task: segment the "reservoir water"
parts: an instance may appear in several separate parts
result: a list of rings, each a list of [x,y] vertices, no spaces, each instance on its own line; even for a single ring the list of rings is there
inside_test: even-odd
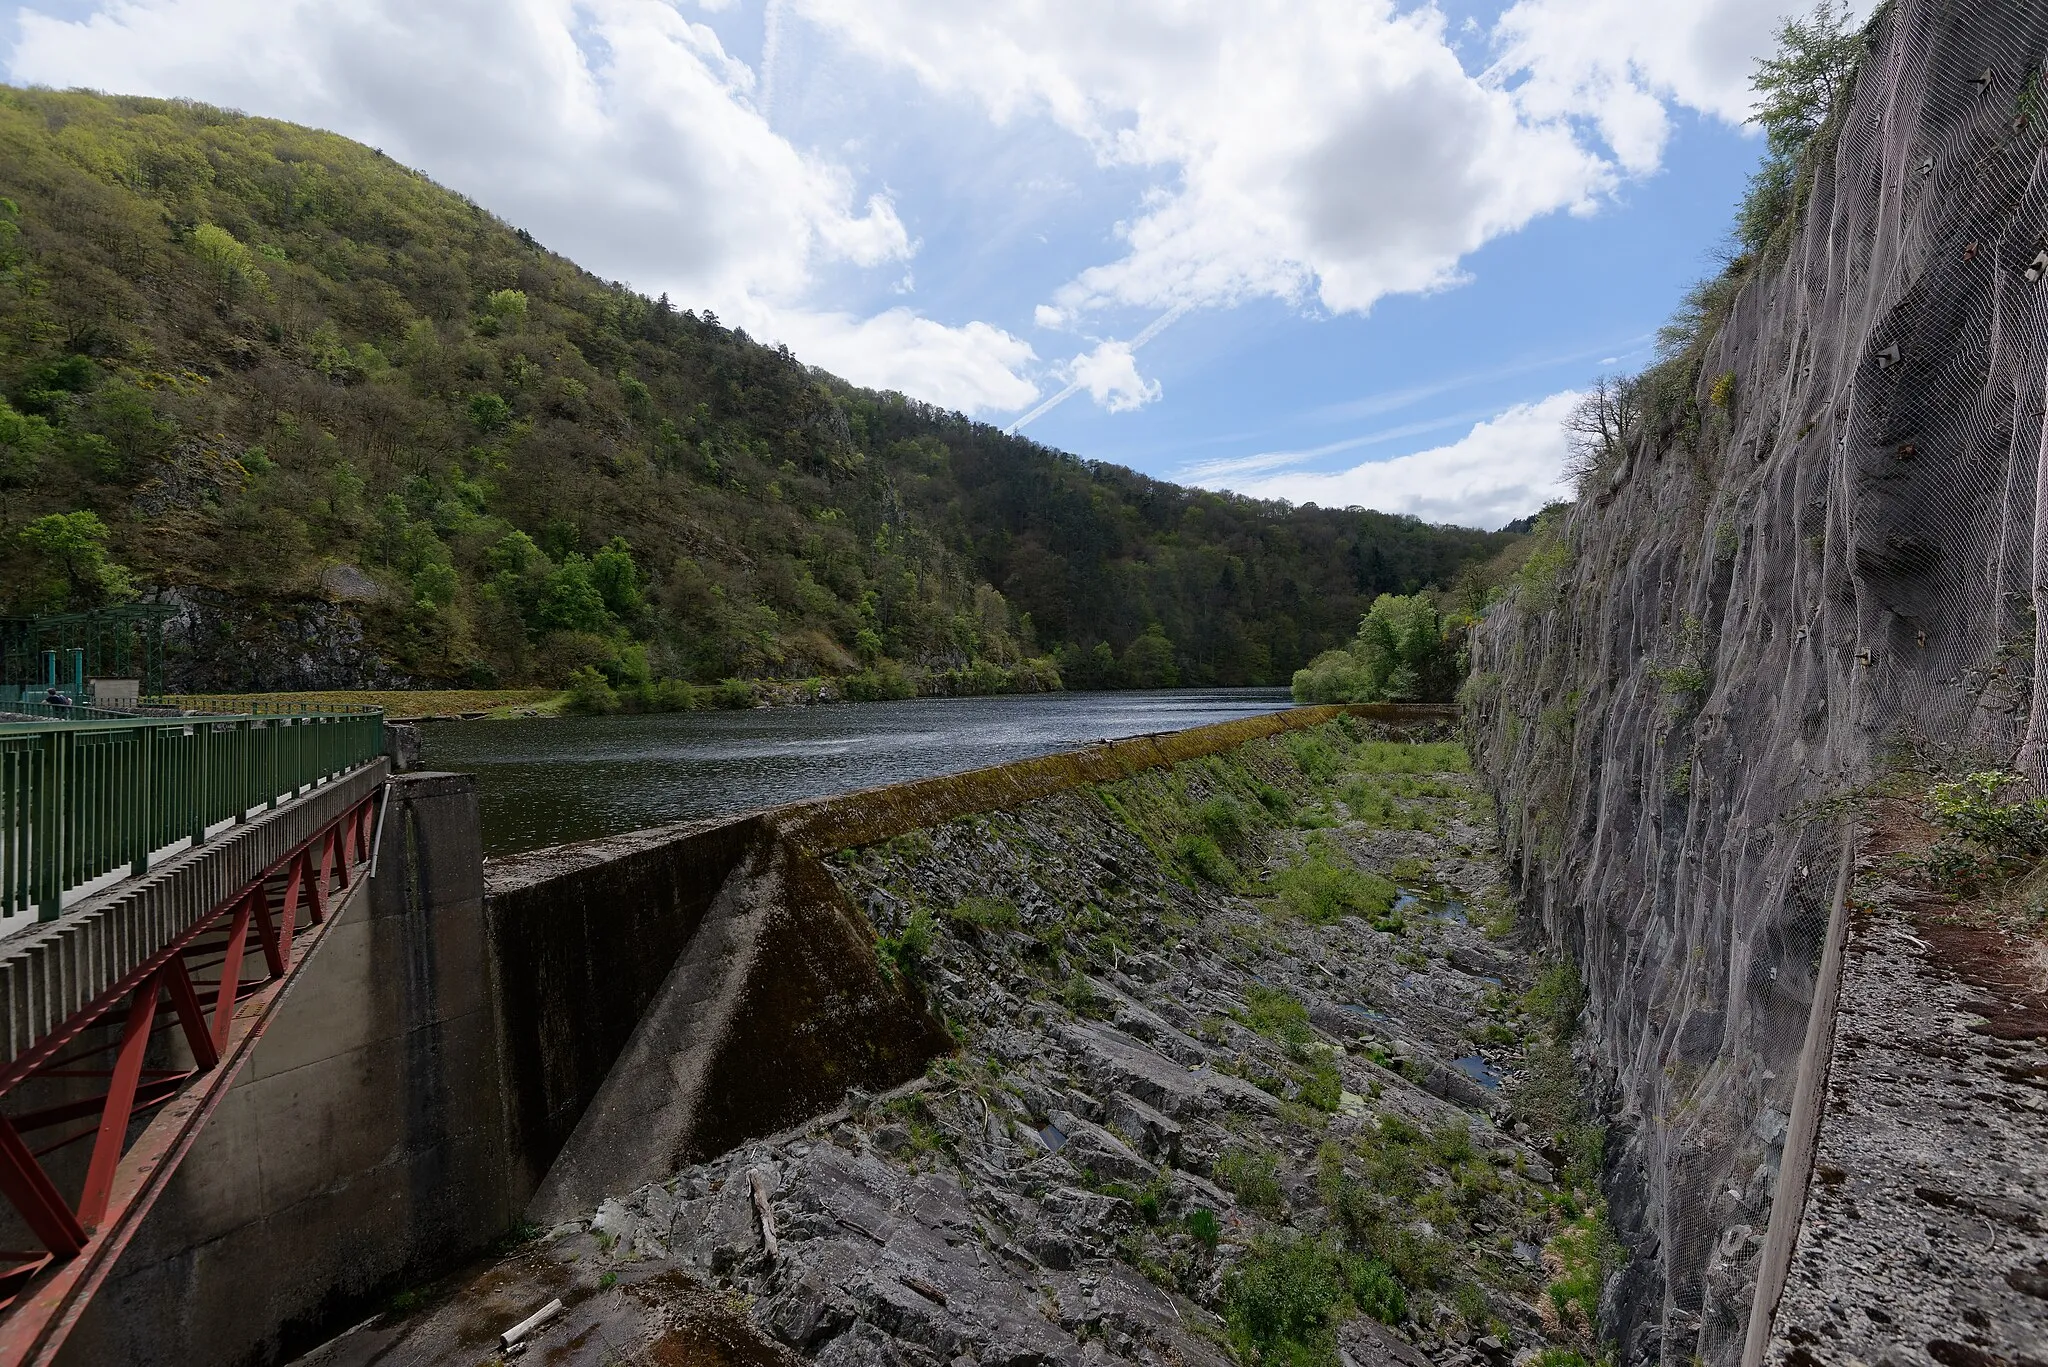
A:
[[[1060,694],[833,704],[802,708],[432,724],[423,728],[424,767],[478,774],[486,853],[495,855],[1012,761],[1109,739],[1177,729],[1281,710],[1292,705],[1287,690],[1275,688]]]

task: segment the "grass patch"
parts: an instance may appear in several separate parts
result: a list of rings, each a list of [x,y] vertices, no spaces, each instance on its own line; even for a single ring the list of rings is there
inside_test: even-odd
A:
[[[1597,1209],[1572,1220],[1545,1245],[1546,1259],[1558,1269],[1544,1293],[1563,1327],[1590,1343],[1597,1330],[1599,1297],[1606,1275],[1618,1264],[1621,1249],[1605,1222],[1604,1210]]]
[[[1296,804],[1293,796],[1284,790],[1269,784],[1259,783],[1256,789],[1256,796],[1261,806],[1276,819],[1287,820],[1292,818]]]
[[[1009,930],[1019,925],[1019,915],[1014,903],[1002,898],[969,896],[944,912],[948,920],[978,930]]]
[[[1342,1093],[1342,1078],[1336,1055],[1324,1051],[1309,1061],[1298,1079],[1302,1104],[1322,1113],[1334,1113],[1340,1108]]]
[[[1241,848],[1251,834],[1253,818],[1243,805],[1227,794],[1217,794],[1202,802],[1195,810],[1195,817],[1205,837],[1224,850]]]
[[[1402,926],[1401,918],[1392,911],[1400,892],[1390,880],[1337,861],[1325,845],[1312,844],[1304,861],[1275,875],[1269,890],[1285,912],[1316,925],[1332,925],[1348,916],[1366,917],[1377,929],[1398,931]]]
[[[1245,1023],[1253,1029],[1294,1049],[1305,1047],[1315,1039],[1305,1005],[1287,992],[1255,983],[1247,990],[1247,1008],[1244,1014]]]
[[[1404,742],[1368,741],[1357,746],[1351,766],[1364,774],[1395,774],[1469,773],[1472,769],[1470,757],[1464,746],[1456,742]]]
[[[1214,838],[1206,834],[1184,834],[1177,838],[1174,845],[1175,859],[1199,878],[1215,886],[1226,888],[1235,887],[1240,880],[1239,871]]]
[[[1279,1164],[1278,1156],[1272,1152],[1232,1148],[1221,1155],[1215,1165],[1214,1177],[1218,1184],[1231,1192],[1241,1204],[1261,1214],[1276,1218],[1284,1209],[1284,1195],[1278,1178]]]
[[[1348,782],[1339,795],[1352,818],[1373,828],[1438,832],[1441,824],[1432,813],[1403,801],[1399,787],[1368,775]]]
[[[1341,732],[1326,726],[1290,733],[1285,738],[1284,744],[1303,776],[1316,783],[1328,782],[1346,767],[1346,754],[1332,739],[1330,732],[1341,736]]]

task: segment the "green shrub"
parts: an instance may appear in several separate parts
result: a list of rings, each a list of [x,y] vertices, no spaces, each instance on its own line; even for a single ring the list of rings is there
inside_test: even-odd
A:
[[[1567,1044],[1576,1033],[1585,999],[1584,990],[1576,964],[1566,957],[1549,961],[1540,971],[1533,984],[1523,996],[1523,1010],[1546,1029],[1554,1040]]]
[[[608,715],[621,709],[619,696],[602,672],[594,666],[584,665],[572,672],[568,681],[568,697],[563,706],[566,711],[586,715]]]
[[[1399,930],[1402,920],[1391,912],[1400,895],[1396,886],[1385,878],[1334,862],[1326,851],[1317,847],[1303,862],[1281,871],[1273,881],[1273,889],[1285,911],[1316,925],[1331,925],[1350,915],[1364,916],[1378,929]]]
[[[1438,1163],[1447,1167],[1474,1160],[1479,1156],[1471,1138],[1469,1127],[1462,1119],[1453,1119],[1431,1132],[1428,1139],[1428,1149]]]
[[[1223,1297],[1230,1344],[1241,1361],[1255,1367],[1310,1367],[1335,1361],[1334,1327],[1349,1294],[1342,1264],[1330,1251],[1311,1239],[1262,1237],[1226,1281]]]
[[[1215,1165],[1214,1179],[1249,1209],[1271,1216],[1277,1216],[1284,1208],[1284,1195],[1278,1177],[1278,1157],[1270,1152],[1232,1148],[1221,1155]]]
[[[1220,1224],[1215,1212],[1206,1208],[1197,1208],[1186,1216],[1187,1231],[1201,1244],[1212,1251],[1217,1246],[1221,1234]]]
[[[749,680],[729,677],[708,690],[712,707],[728,710],[749,709],[755,705],[755,688]]]
[[[877,956],[891,973],[907,983],[921,983],[923,970],[934,943],[935,922],[929,909],[919,907],[913,911],[901,932],[894,936],[877,937]]]
[[[892,661],[881,661],[877,665],[849,676],[844,681],[843,687],[848,698],[857,701],[898,700],[914,697],[916,690],[899,665]]]
[[[1092,982],[1086,975],[1075,971],[1068,979],[1062,988],[1061,997],[1062,1004],[1075,1014],[1081,1016],[1093,1016],[1100,1012],[1103,1006],[1103,998],[1096,991]]]
[[[988,897],[971,896],[963,899],[944,913],[949,920],[981,930],[1013,930],[1019,923],[1018,911],[1013,903],[1005,899]]]
[[[1223,853],[1216,840],[1207,835],[1185,834],[1176,839],[1174,849],[1176,859],[1203,880],[1220,887],[1233,887],[1239,882],[1239,873],[1232,861]]]
[[[1407,1317],[1407,1300],[1406,1293],[1390,1267],[1381,1260],[1352,1257],[1345,1260],[1346,1277],[1352,1299],[1360,1311],[1386,1324],[1396,1324]]]
[[[1932,821],[1949,834],[1976,843],[1995,856],[2028,861],[2048,853],[2048,798],[2027,795],[2027,781],[2014,774],[1998,771],[1972,773],[1959,780],[1935,784],[1927,792],[1927,813]]]

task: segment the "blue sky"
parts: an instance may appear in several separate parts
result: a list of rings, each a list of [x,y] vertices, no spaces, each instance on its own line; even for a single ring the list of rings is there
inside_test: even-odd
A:
[[[1533,510],[1557,491],[1558,419],[1587,380],[1644,364],[1655,331],[1687,284],[1711,271],[1759,143],[1741,127],[1748,72],[1787,6],[1779,0],[1527,0],[1423,6],[1359,0],[1120,0],[357,0],[34,0],[0,10],[0,57],[11,81],[196,98],[361,137],[481,202],[597,272],[705,309],[859,382],[903,389],[1075,452],[1188,483],[1491,526]]]

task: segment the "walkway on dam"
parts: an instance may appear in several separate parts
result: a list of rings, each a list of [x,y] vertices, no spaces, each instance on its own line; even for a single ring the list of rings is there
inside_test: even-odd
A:
[[[382,713],[353,711],[0,718],[0,1148],[1,1244],[28,1251],[0,1253],[0,1362],[49,1362],[264,1029],[273,1006],[316,945],[336,906],[360,887],[386,775]]]

